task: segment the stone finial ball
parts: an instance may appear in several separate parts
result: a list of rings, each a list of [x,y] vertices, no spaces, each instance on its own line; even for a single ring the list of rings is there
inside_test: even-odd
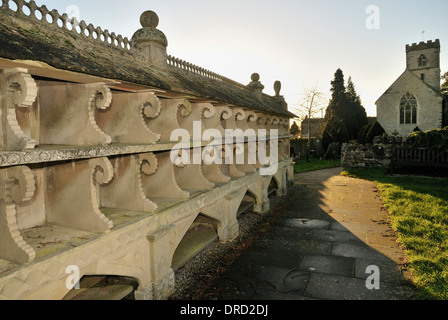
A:
[[[279,95],[282,87],[282,85],[280,81],[276,81],[274,84],[274,90],[277,96]]]
[[[157,27],[159,23],[159,18],[157,14],[155,12],[151,11],[147,11],[143,12],[140,18],[140,22],[142,26],[142,27],[147,28],[157,28]]]
[[[251,80],[255,82],[256,82],[260,80],[260,75],[257,73],[253,73],[251,77]]]

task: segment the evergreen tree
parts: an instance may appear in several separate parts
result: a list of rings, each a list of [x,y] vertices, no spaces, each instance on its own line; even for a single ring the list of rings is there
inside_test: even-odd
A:
[[[362,127],[368,124],[366,109],[362,105],[361,100],[355,89],[355,86],[350,76],[347,85],[347,97],[349,101],[349,106],[348,108],[350,111],[347,118],[345,119],[346,125],[350,135],[350,139],[356,139],[359,132]]]
[[[335,79],[331,82],[331,86],[332,97],[326,111],[325,119],[327,123],[333,116],[337,116],[342,119],[345,117],[343,113],[344,109],[343,107],[346,103],[346,91],[344,77],[342,70],[338,69],[335,74]]]
[[[334,142],[341,144],[349,141],[349,135],[346,127],[343,121],[337,116],[332,116],[326,124],[324,131],[323,130],[322,142],[324,150],[327,151],[330,144]]]
[[[443,76],[442,77],[443,82],[441,86],[441,93],[448,97],[448,72],[445,72]]]
[[[335,74],[335,78],[331,83],[332,87],[331,90],[332,94],[332,98],[326,111],[325,119],[327,123],[334,115],[341,119],[344,123],[349,135],[349,139],[357,139],[360,129],[367,124],[367,115],[365,110],[361,103],[361,100],[355,89],[353,82],[350,77],[346,88],[344,78],[342,70],[338,69]]]
[[[294,136],[295,137],[300,134],[300,129],[296,122],[294,122],[291,127],[290,130],[290,134]]]
[[[366,137],[366,143],[373,143],[374,138],[378,136],[382,136],[385,132],[384,128],[382,127],[378,121],[376,121],[369,129],[369,130]]]

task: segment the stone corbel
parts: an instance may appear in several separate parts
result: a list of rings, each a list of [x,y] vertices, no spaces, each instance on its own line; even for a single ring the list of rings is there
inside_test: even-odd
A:
[[[226,145],[225,144],[223,153],[224,155],[224,162],[223,160],[224,165],[228,171],[228,174],[230,178],[240,178],[245,176],[245,172],[241,171],[236,163],[236,157],[237,147],[234,143],[233,145]]]
[[[257,113],[257,124],[259,129],[263,130],[267,130],[267,133],[265,134],[269,135],[269,131],[268,128],[270,120],[270,118],[267,114],[261,113]]]
[[[289,132],[290,124],[290,120],[286,118],[280,118],[280,122],[279,135],[286,135],[290,134]]]
[[[114,94],[110,108],[105,111],[100,110],[97,112],[96,119],[99,127],[112,138],[112,141],[117,143],[138,144],[153,144],[159,141],[161,136],[151,131],[147,125],[147,119],[152,119],[159,116],[161,109],[161,103],[156,94],[149,92],[143,93],[120,93]]]
[[[52,166],[47,168],[47,197],[46,201],[47,217],[48,222],[67,227],[77,229],[98,233],[107,233],[112,229],[113,224],[101,211],[99,207],[99,187],[108,183],[113,179],[113,168],[111,162],[106,158],[97,158],[94,159],[78,161]]]
[[[258,129],[259,129],[257,124],[258,120],[258,116],[256,112],[249,110],[245,110],[246,116],[244,120],[236,122],[238,128],[240,128],[244,131],[249,129],[253,129],[256,134]]]
[[[279,140],[279,157],[283,158],[280,160],[284,160],[290,158],[290,140],[288,139],[283,139]]]
[[[227,106],[215,106],[216,111],[214,116],[209,118],[203,119],[203,121],[205,129],[214,129],[219,131],[221,135],[221,136],[224,140],[225,134],[225,129],[227,129],[225,126],[227,122],[227,120],[231,119],[233,115],[233,112],[231,108]]]
[[[156,155],[158,166],[157,170],[153,174],[142,176],[142,187],[145,195],[150,199],[157,204],[160,200],[167,199],[187,199],[190,197],[190,193],[180,188],[176,180],[174,165],[172,162],[170,156],[170,152],[163,152]]]
[[[147,120],[148,127],[154,132],[160,135],[160,142],[170,142],[173,131],[177,129],[184,129],[184,123],[188,117],[192,114],[192,106],[190,102],[186,99],[161,99],[161,111],[158,117],[151,119]],[[191,137],[193,132],[191,132],[186,129],[190,134]]]
[[[39,84],[39,94],[41,125],[40,143],[47,145],[72,145],[77,146],[100,145],[106,145],[110,144],[112,140],[110,136],[103,132],[98,126],[96,122],[96,110],[105,110],[110,106],[112,99],[112,95],[110,89],[104,84],[64,84],[42,81]]]
[[[280,126],[280,118],[278,117],[273,116],[272,118],[271,116],[271,125],[269,129],[273,129],[274,130],[276,129],[280,131],[279,124]]]
[[[287,156],[284,151],[285,147],[285,140],[281,139],[283,140],[279,140],[278,151],[278,160],[281,161],[287,158]],[[270,151],[270,148],[269,149]]]
[[[194,136],[193,127],[194,122],[201,122],[201,126],[200,128],[202,134],[205,129],[209,129],[211,128],[206,128],[205,123],[208,119],[212,119],[216,114],[216,108],[210,103],[192,103],[192,112],[190,116],[183,121],[182,127],[188,131],[192,137]],[[197,138],[202,140],[202,135]]]
[[[202,172],[205,178],[209,181],[216,184],[226,183],[231,180],[229,173],[223,171],[222,169],[224,165],[219,163],[223,163],[222,154],[224,152],[224,148],[221,144],[220,146],[213,147],[213,150],[206,150],[215,161],[203,162],[202,167]],[[207,145],[204,150],[210,148]],[[219,152],[221,155],[214,154]],[[218,157],[219,156],[221,157],[216,159],[213,157]]]
[[[258,142],[250,142],[243,145],[239,146],[236,147],[235,155],[235,159],[236,167],[239,171],[246,173],[253,173],[257,171],[256,169],[257,161],[257,155],[256,150],[257,148],[256,143]],[[238,154],[240,154],[240,152],[244,152],[244,163],[239,163],[238,158]]]
[[[157,169],[157,159],[155,155],[151,153],[143,154],[118,157],[110,160],[113,167],[114,177],[111,182],[101,187],[101,207],[106,208],[118,208],[127,210],[149,212],[153,212],[157,210],[157,205],[149,199],[147,197],[144,192],[142,182],[142,175],[151,175],[155,173]]]
[[[29,167],[22,166],[0,170],[0,194],[1,198],[0,217],[0,258],[16,263],[23,264],[32,262],[35,258],[36,254],[33,248],[26,243],[20,232],[17,221],[17,205],[31,201],[36,189],[34,177]]]
[[[235,130],[239,128],[241,128],[236,124],[240,122],[245,121],[246,117],[246,112],[241,108],[232,108],[232,113],[233,113],[232,117],[229,118],[224,120],[225,122],[224,128],[227,129]]]
[[[208,180],[205,176],[203,172],[202,157],[202,149],[200,148],[198,149],[192,149],[190,152],[190,164],[183,165],[174,167],[176,181],[179,186],[182,190],[191,191],[206,190],[210,190],[214,188],[215,184]],[[195,152],[199,153],[197,157],[198,163],[193,162]]]
[[[36,100],[37,94],[37,87],[35,81],[28,73],[28,69],[16,68],[4,70],[0,74],[0,95],[1,113],[2,117],[0,135],[1,133],[0,141],[2,149],[7,150],[16,150],[33,149],[36,145],[36,141],[31,138],[31,132],[25,133],[17,117],[16,109],[30,108]],[[35,120],[30,118],[28,126]]]

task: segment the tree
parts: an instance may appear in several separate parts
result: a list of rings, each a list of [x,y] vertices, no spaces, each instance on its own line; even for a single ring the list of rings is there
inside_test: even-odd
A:
[[[378,136],[382,136],[385,132],[384,128],[382,127],[378,121],[374,122],[376,123],[373,123],[371,127],[370,127],[366,137],[366,143],[373,143],[374,138]]]
[[[325,104],[324,97],[322,93],[317,90],[317,84],[309,89],[304,89],[303,99],[299,103],[298,108],[296,108],[296,111],[301,118],[305,120],[308,119],[307,123],[309,136],[308,134],[307,157],[307,162],[311,161],[310,160],[311,138],[311,119],[315,118],[317,115],[322,113],[325,108]]]
[[[445,95],[446,96],[448,96],[448,72],[445,72],[445,73],[442,77],[443,82],[441,86],[441,93]]]
[[[358,133],[362,127],[368,124],[367,114],[365,109],[362,104],[360,97],[355,90],[355,86],[353,82],[351,77],[349,77],[347,85],[347,96],[350,104],[349,108],[351,111],[348,118],[346,120],[346,125],[352,139],[356,139]]]
[[[370,129],[373,124],[373,123],[371,124],[367,124],[363,126],[360,130],[358,134],[358,139],[357,139],[360,144],[365,144],[366,142],[367,135]]]
[[[300,133],[300,129],[296,122],[294,122],[291,127],[290,130],[290,134],[294,136],[295,137],[299,135]]]
[[[322,141],[324,150],[327,151],[331,143],[336,143],[341,144],[349,141],[349,137],[347,129],[343,121],[337,116],[332,116],[326,124],[325,128],[323,132]]]
[[[343,121],[349,134],[349,139],[357,139],[360,129],[367,124],[367,115],[365,110],[361,103],[361,100],[355,89],[354,84],[350,76],[346,87],[342,70],[338,69],[335,74],[335,78],[331,83],[332,87],[331,90],[332,94],[332,98],[327,108],[325,119],[327,123],[335,115]]]

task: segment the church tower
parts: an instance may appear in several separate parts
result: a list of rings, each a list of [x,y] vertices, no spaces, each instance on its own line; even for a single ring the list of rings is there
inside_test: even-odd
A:
[[[376,102],[377,108],[377,120],[388,134],[394,134],[398,133],[401,136],[407,136],[418,128],[423,131],[439,129],[446,124],[448,116],[446,113],[445,98],[441,92],[441,70],[440,57],[441,49],[440,42],[438,39],[433,41],[415,43],[411,45],[406,45],[406,69],[403,73],[386,91]]]
[[[418,44],[406,45],[407,65],[407,70],[412,72],[422,80],[437,91],[440,92],[441,80],[440,53],[440,42],[438,38],[434,41],[422,42]]]

